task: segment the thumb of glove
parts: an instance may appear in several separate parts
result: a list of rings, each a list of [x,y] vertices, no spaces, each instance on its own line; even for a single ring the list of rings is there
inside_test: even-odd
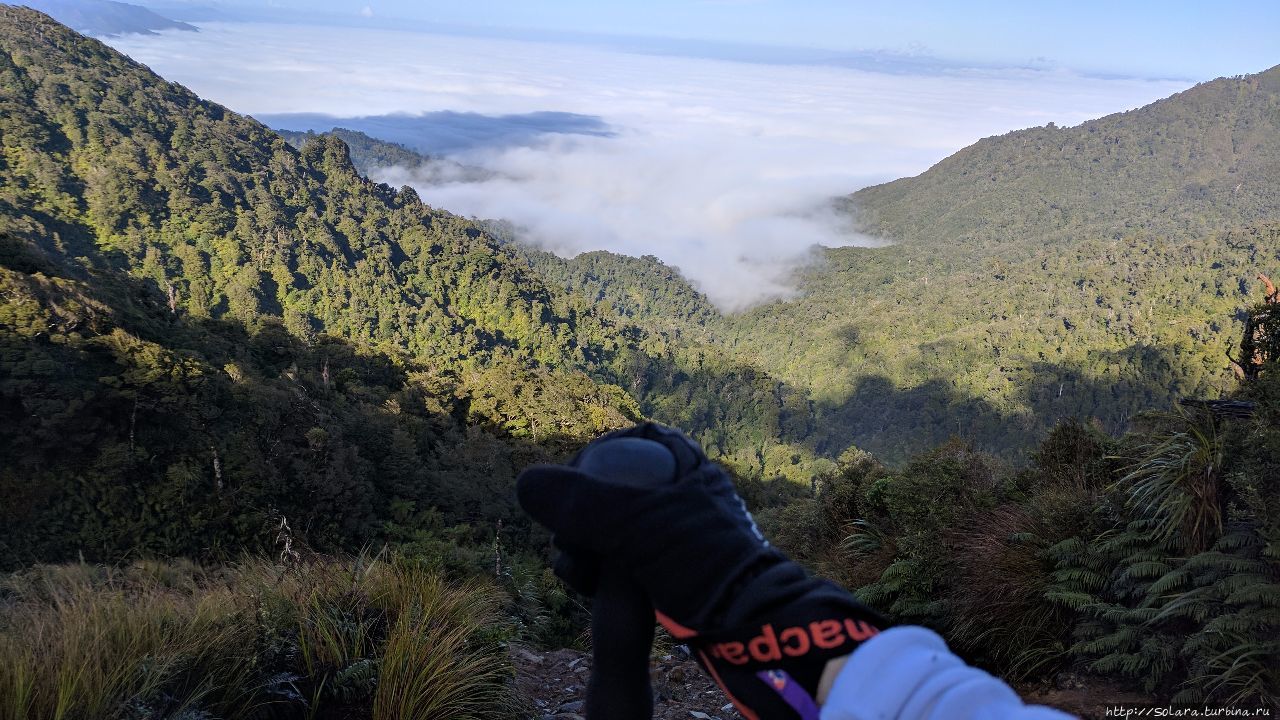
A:
[[[676,459],[667,447],[653,440],[636,437],[605,437],[591,444],[576,457],[571,466],[553,465],[535,465],[523,472],[517,480],[517,497],[522,507],[535,519],[553,532],[562,546],[574,546],[607,556],[624,534],[625,516],[634,509],[633,501],[649,495],[654,488],[673,483],[676,478]]]
[[[567,466],[555,465],[534,465],[522,472],[517,480],[517,498],[522,508],[532,517],[550,530],[563,545],[587,550],[598,556],[611,555],[622,541],[621,527],[624,523],[626,510],[644,491],[604,480]]]

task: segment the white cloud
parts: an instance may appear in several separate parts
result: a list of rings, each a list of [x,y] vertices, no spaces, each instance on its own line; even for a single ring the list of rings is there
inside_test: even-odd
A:
[[[252,114],[315,112],[344,116],[451,111],[499,114],[560,111],[600,117],[618,132],[613,138],[557,135],[528,147],[472,151],[460,160],[499,171],[491,180],[420,188],[428,203],[465,215],[507,219],[528,229],[531,239],[565,255],[596,248],[658,256],[675,265],[724,308],[734,309],[788,292],[788,272],[807,259],[811,245],[863,244],[869,239],[851,234],[843,221],[822,209],[828,199],[871,183],[919,173],[938,160],[984,136],[1052,121],[1065,125],[1143,104],[1184,88],[1172,82],[1087,78],[1067,73],[1025,71],[975,72],[933,76],[882,74],[830,67],[770,65],[628,54],[578,46],[374,30],[229,24],[204,26],[198,36],[125,37],[111,42],[159,73],[233,109]],[[384,179],[409,181],[389,169]]]

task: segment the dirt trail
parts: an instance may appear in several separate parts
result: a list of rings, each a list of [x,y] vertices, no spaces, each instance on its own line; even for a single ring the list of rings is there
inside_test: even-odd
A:
[[[527,717],[536,720],[582,720],[586,686],[592,661],[589,654],[572,650],[541,651],[523,646],[512,646],[511,657],[516,670],[516,687],[528,710]],[[655,695],[653,720],[740,720],[740,716],[715,685],[692,660],[675,651],[655,658],[651,665],[651,682]]]
[[[1131,687],[1102,678],[1078,675],[1073,673],[1061,673],[1050,683],[1020,685],[1015,688],[1028,703],[1047,705],[1072,713],[1086,720],[1101,720],[1106,717],[1106,710],[1118,705],[1132,708],[1158,705],[1161,701],[1151,695],[1134,691]]]

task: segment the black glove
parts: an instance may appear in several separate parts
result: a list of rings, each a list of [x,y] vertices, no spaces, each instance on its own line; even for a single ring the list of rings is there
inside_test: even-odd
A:
[[[653,703],[649,674],[654,625],[654,610],[646,592],[631,576],[628,567],[603,557],[598,568],[591,564],[591,581],[595,588],[592,606],[592,635],[593,663],[584,710],[587,720],[651,720]],[[577,469],[588,474],[639,487],[650,487],[674,483],[677,479],[675,458],[664,445],[647,439],[628,437],[613,437],[588,445],[573,461]],[[574,570],[567,563],[573,554],[561,553],[561,569]],[[578,570],[588,569],[588,563],[577,563]]]
[[[707,459],[696,443],[678,431],[649,423],[601,438],[634,437],[659,441],[676,460],[676,482],[642,488],[580,471],[575,466],[542,465],[529,468],[518,478],[518,499],[529,514],[553,531],[562,555],[555,568],[562,578],[577,588],[589,591],[603,559],[625,568],[649,596],[661,622],[673,636],[689,644],[705,667],[746,718],[817,718],[814,696],[827,661],[848,654],[884,623],[837,586],[811,577],[765,541],[725,472]]]

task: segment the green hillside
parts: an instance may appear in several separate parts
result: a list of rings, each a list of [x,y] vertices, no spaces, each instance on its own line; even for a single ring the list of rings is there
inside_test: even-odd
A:
[[[605,251],[586,252],[566,259],[521,241],[521,230],[505,219],[478,220],[477,225],[489,235],[504,242],[553,286],[585,300],[604,312],[624,319],[659,335],[706,338],[722,328],[723,318],[717,309],[681,275],[678,269],[667,266],[654,256],[633,257]],[[347,145],[352,163],[361,174],[374,179],[388,167],[415,171],[428,186],[439,175],[438,165],[449,164],[454,172],[469,173],[473,177],[486,171],[459,165],[443,158],[433,158],[399,144],[378,139],[358,131],[336,128],[324,133],[277,130],[281,137],[300,150],[319,137],[335,137]]]
[[[951,156],[920,176],[861,190],[847,202],[865,232],[896,241],[890,247],[829,249],[826,264],[801,278],[802,297],[761,307],[737,319],[733,347],[789,383],[811,390],[819,410],[817,448],[834,452],[852,442],[894,461],[956,435],[1008,454],[1029,446],[1060,416],[1096,417],[1114,431],[1143,408],[1166,407],[1176,396],[1217,394],[1231,381],[1224,356],[1241,329],[1228,318],[1254,294],[1256,273],[1280,257],[1280,71],[1279,67],[1258,75],[1213,81],[1144,108],[1066,128],[1034,128],[984,140]]]
[[[553,286],[586,300],[605,312],[642,326],[656,334],[673,335],[693,334],[700,337],[719,328],[723,320],[716,308],[681,275],[678,269],[667,266],[654,256],[633,257],[605,251],[586,252],[571,258],[564,258],[522,242],[520,230],[507,220],[489,219],[477,223],[487,234],[506,243]],[[347,145],[353,166],[363,175],[374,179],[386,168],[392,167],[417,172],[428,186],[439,171],[431,168],[442,163],[452,165],[455,171],[477,174],[485,171],[464,167],[442,158],[433,158],[399,144],[378,139],[358,131],[335,128],[324,133],[277,130],[281,137],[300,150],[319,137],[335,137]]]
[[[724,318],[703,294],[699,292],[674,268],[668,266],[655,256],[648,255],[638,258],[605,251],[586,252],[569,259],[525,246],[518,246],[518,250],[549,280],[571,292],[603,305],[616,314],[657,333],[689,340],[707,340],[715,337],[722,329]]]
[[[328,132],[322,133],[282,130],[275,130],[279,135],[296,148],[303,149],[307,143],[322,135],[336,137],[347,145],[353,165],[366,177],[370,175],[370,170],[378,167],[397,166],[412,170],[422,167],[429,161],[427,157],[399,144],[382,141],[371,137],[361,132],[339,128],[335,128]]]
[[[612,350],[580,340],[572,313],[507,251],[466,222],[423,206],[411,191],[397,192],[360,177],[351,165],[345,144],[330,138],[311,144],[300,154],[268,129],[163,81],[105,46],[79,37],[34,13],[5,7],[3,71],[6,91],[4,230],[51,260],[84,257],[92,267],[125,269],[172,297],[175,310],[193,318],[233,318],[251,327],[267,316],[279,316],[299,338],[321,330],[419,355],[461,360],[501,353],[546,363],[579,363]]]
[[[1140,233],[1172,238],[1201,237],[1257,221],[1274,220],[1280,204],[1280,187],[1276,184],[1280,155],[1280,72],[1280,65],[1260,74],[1211,81],[1134,111],[1111,115],[1070,128],[1049,125],[985,139],[950,156],[920,176],[861,190],[850,198],[853,211],[865,230],[904,243],[929,247],[948,246],[967,254],[995,254],[1006,260],[1034,253],[1051,243],[1073,245],[1092,239],[1117,240]]]
[[[812,434],[813,409],[804,390],[783,384],[756,365],[723,352],[724,317],[677,272],[652,256],[637,258],[606,252],[589,252],[567,260],[520,242],[518,229],[505,220],[481,220],[473,226],[493,238],[577,309],[579,323],[598,316],[616,319],[602,334],[625,346],[612,363],[587,362],[587,369],[598,379],[627,388],[646,415],[687,429],[717,456],[744,475],[768,479],[781,476],[807,485],[814,473],[830,466],[806,441]],[[336,129],[327,133],[282,133],[288,141],[302,148],[314,140],[337,138],[348,144],[353,165],[363,173],[375,175],[389,164],[407,168],[427,168],[441,161],[355,131]],[[638,345],[642,352],[628,352]]]
[[[428,207],[411,191],[373,183],[356,172],[343,141],[319,135],[299,151],[262,125],[199,98],[102,45],[29,10],[0,6],[0,141],[0,279],[5,289],[0,308],[0,408],[10,431],[0,443],[0,481],[8,498],[3,554],[6,564],[84,550],[88,557],[115,557],[132,549],[197,555],[264,541],[270,517],[307,518],[305,538],[319,547],[347,547],[388,535],[388,517],[415,529],[472,523],[464,535],[478,539],[505,518],[509,532],[522,532],[511,512],[510,481],[525,459],[553,454],[645,414],[687,427],[747,476],[807,478],[816,456],[796,442],[809,430],[809,404],[768,375],[631,324],[592,299],[550,284],[526,257],[471,222]],[[182,528],[186,518],[207,516],[203,530]],[[217,497],[224,487],[237,487],[236,497]]]
[[[519,467],[640,417],[631,397],[574,369],[626,358],[609,324],[554,294],[507,250],[466,223],[357,175],[341,142],[319,141],[300,154],[269,130],[155,77],[144,68],[32,11],[3,7],[0,11],[0,139],[5,150],[0,172],[0,413],[7,431],[0,443],[0,485],[5,496],[0,551],[4,565],[74,555],[109,559],[136,552],[207,555],[270,543],[272,525],[286,519],[316,548],[352,547],[397,532],[387,521],[430,533],[469,523],[466,541],[489,542],[493,522],[519,528],[508,486]]]

